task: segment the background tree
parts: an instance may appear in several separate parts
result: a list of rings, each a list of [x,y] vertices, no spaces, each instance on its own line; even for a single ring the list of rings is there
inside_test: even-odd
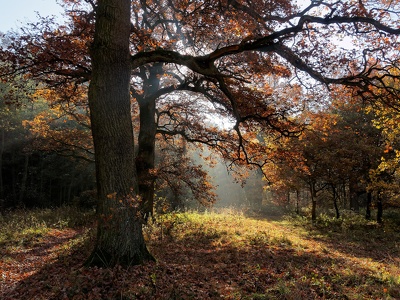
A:
[[[41,93],[35,92],[36,85],[31,81],[18,77],[11,82],[2,82],[1,105],[1,124],[0,128],[1,154],[0,167],[1,165],[0,180],[2,206],[7,208],[18,206],[32,207],[37,206],[51,206],[72,203],[72,199],[84,190],[93,188],[93,169],[87,164],[80,163],[67,152],[61,159],[48,150],[54,148],[52,131],[46,131],[48,135],[45,144],[43,139],[38,140],[31,128],[32,124],[48,128],[55,126],[43,122],[42,116],[50,113],[51,111]],[[59,115],[56,119],[59,127],[70,127],[75,125],[68,124],[67,119]],[[75,138],[79,138],[78,134]]]
[[[369,193],[374,193],[375,195],[377,208],[378,208],[377,217],[378,222],[382,222],[384,202],[388,206],[399,207],[399,166],[399,143],[398,134],[399,128],[398,124],[399,116],[399,111],[389,106],[376,105],[371,109],[370,107],[370,112],[374,117],[373,124],[381,133],[381,138],[380,142],[381,146],[380,159],[377,165],[374,166],[370,171],[367,189]],[[367,212],[367,218],[370,218],[370,212]]]
[[[333,100],[332,105],[316,112],[307,112],[305,116],[310,124],[298,139],[290,138],[278,142],[273,149],[274,157],[273,163],[279,166],[274,168],[268,165],[266,172],[273,183],[270,188],[283,190],[289,193],[291,189],[295,189],[303,184],[293,184],[300,181],[310,186],[310,194],[313,202],[312,209],[312,219],[316,219],[315,203],[318,197],[321,205],[326,205],[326,200],[331,199],[334,206],[336,217],[340,217],[340,207],[358,211],[362,204],[366,209],[366,216],[370,218],[371,198],[371,192],[375,189],[371,188],[371,175],[381,163],[384,150],[383,133],[373,126],[373,115],[366,110],[368,106],[357,103],[342,94],[341,100]],[[320,196],[316,196],[316,191],[321,191]],[[364,201],[360,202],[360,196],[363,196]],[[338,97],[334,93],[332,97]],[[386,184],[390,183],[385,179]]]
[[[173,137],[159,142],[157,154],[157,162],[154,177],[156,180],[156,190],[157,196],[165,198],[165,200],[161,207],[157,207],[160,211],[177,210],[182,210],[189,208],[198,207],[199,204],[205,207],[210,207],[216,202],[218,198],[211,178],[207,171],[207,162],[196,153],[198,149],[190,149],[190,147],[183,138]]]

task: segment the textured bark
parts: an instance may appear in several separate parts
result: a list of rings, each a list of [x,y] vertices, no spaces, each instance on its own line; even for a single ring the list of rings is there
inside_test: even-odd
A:
[[[96,174],[98,193],[98,228],[96,244],[92,253],[87,262],[88,265],[98,265],[108,267],[118,264],[126,266],[141,263],[152,258],[147,249],[144,240],[142,230],[142,220],[138,211],[140,205],[137,195],[138,191],[134,155],[134,147],[133,130],[131,116],[129,87],[130,77],[129,52],[130,17],[130,0],[99,0],[96,15],[96,24],[94,42],[91,49],[92,65],[92,77],[89,89],[89,104],[91,112],[91,121],[96,163]]]
[[[159,90],[159,75],[162,71],[162,64],[157,64],[149,68],[149,75],[144,77],[144,93],[142,97],[138,97],[138,100],[140,112],[140,128],[138,140],[138,152],[136,160],[139,188],[139,192],[142,202],[142,212],[146,220],[149,217],[153,214],[154,200],[154,194],[155,178],[151,171],[155,166],[155,144],[157,128],[157,124],[155,120],[156,110],[157,91]]]

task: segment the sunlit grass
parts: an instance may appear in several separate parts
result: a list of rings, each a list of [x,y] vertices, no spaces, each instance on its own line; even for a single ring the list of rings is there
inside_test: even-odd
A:
[[[313,226],[307,218],[293,217],[269,220],[267,216],[248,217],[244,212],[232,210],[217,211],[173,213],[159,215],[144,227],[145,238],[151,252],[157,258],[157,263],[133,268],[127,271],[118,270],[119,295],[123,295],[126,299],[184,299],[201,299],[205,294],[208,299],[400,299],[400,234],[388,220],[383,227],[356,215],[338,220],[323,216]],[[28,254],[30,249],[40,249],[48,244],[49,255],[42,265],[50,265],[48,270],[53,270],[50,264],[58,262],[53,272],[63,280],[70,280],[69,296],[79,295],[85,299],[92,290],[105,294],[97,285],[109,287],[100,274],[114,274],[96,269],[81,269],[82,260],[89,254],[94,242],[93,215],[70,207],[52,210],[16,211],[0,218],[0,242],[3,254],[0,263],[9,268],[20,263],[20,258]],[[63,276],[56,271],[63,265],[71,265],[79,256],[80,266]],[[61,296],[64,292],[61,287],[53,286],[51,292]],[[32,273],[24,272],[17,276],[27,276]],[[70,227],[82,228],[78,232]],[[160,298],[158,292],[167,298]]]
[[[285,218],[274,222],[260,218],[249,218],[240,212],[229,211],[224,213],[207,212],[203,213],[193,212],[170,214],[159,218],[158,225],[159,231],[149,240],[158,241],[164,238],[187,247],[204,244],[218,252],[224,249],[263,253],[265,258],[273,260],[284,272],[276,277],[264,293],[254,294],[252,299],[299,299],[308,294],[311,288],[321,298],[347,297],[351,299],[395,299],[400,296],[400,270],[398,246],[395,241],[400,240],[400,233],[394,232],[389,224],[386,230],[372,221],[366,221],[358,215],[348,219],[336,220],[322,216],[317,225],[312,226],[306,218]],[[247,270],[256,277],[268,272],[268,267],[262,266],[262,262],[256,266],[250,259],[247,263]],[[246,293],[236,290],[236,296],[230,299],[247,299]],[[169,229],[160,230],[164,227]]]
[[[4,251],[11,247],[14,249],[24,245],[30,244],[35,242],[39,242],[41,238],[45,236],[53,229],[73,228],[87,225],[93,222],[93,212],[87,211],[85,212],[81,211],[74,207],[61,207],[53,209],[37,209],[25,210],[25,209],[13,211],[0,216],[0,244]]]

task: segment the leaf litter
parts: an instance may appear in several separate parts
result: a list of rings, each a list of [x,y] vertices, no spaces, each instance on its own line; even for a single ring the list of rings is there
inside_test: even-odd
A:
[[[163,230],[163,223],[169,220],[164,218],[144,228],[147,242],[157,261],[127,268],[118,267],[107,269],[81,267],[89,254],[94,241],[95,230],[91,228],[52,228],[21,243],[10,242],[0,249],[0,298],[5,300],[14,299],[356,299],[400,299],[400,277],[399,248],[394,239],[388,237],[370,249],[364,240],[356,242],[347,238],[348,233],[336,234],[333,238],[318,231],[300,226],[294,226],[289,222],[250,218],[240,215],[186,213],[170,215],[175,225],[167,231]],[[380,229],[376,229],[375,235],[384,235]]]

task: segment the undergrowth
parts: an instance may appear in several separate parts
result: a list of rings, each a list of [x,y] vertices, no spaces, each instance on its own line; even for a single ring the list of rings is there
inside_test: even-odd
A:
[[[94,217],[94,211],[83,211],[75,207],[65,206],[51,209],[20,209],[0,214],[0,245],[13,244],[27,244],[32,241],[46,235],[51,229],[56,229],[75,228],[88,226],[93,223]]]
[[[233,299],[400,299],[400,232],[395,230],[397,220],[387,218],[383,226],[354,214],[349,214],[338,220],[322,214],[316,223],[312,224],[309,219],[300,217],[272,218],[260,215],[249,216],[245,213],[232,210],[197,212],[172,213],[157,215],[144,228],[145,239],[150,251],[156,258],[158,262],[122,269],[118,267],[110,269],[82,268],[82,263],[88,254],[93,241],[93,215],[66,207],[52,210],[16,211],[0,218],[0,241],[19,250],[19,254],[10,253],[0,259],[0,269],[5,275],[14,264],[20,266],[21,257],[30,262],[28,249],[34,249],[39,240],[53,233],[51,248],[43,249],[57,249],[57,255],[40,265],[35,274],[30,271],[18,279],[8,279],[3,299]],[[81,228],[81,225],[89,229],[69,234],[65,240],[60,238],[72,227]],[[60,232],[59,240],[55,239],[54,232]],[[15,288],[10,288],[10,282],[14,282]],[[60,243],[58,247],[54,248],[56,242]]]

